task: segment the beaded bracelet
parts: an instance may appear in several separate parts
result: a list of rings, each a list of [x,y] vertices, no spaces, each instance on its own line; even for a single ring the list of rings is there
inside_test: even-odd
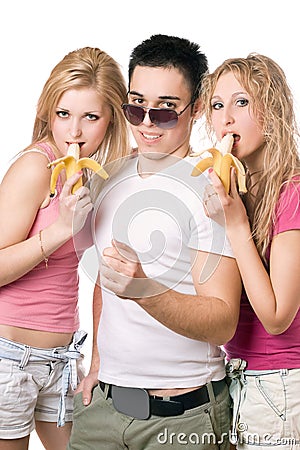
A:
[[[49,258],[46,256],[43,245],[42,240],[42,230],[40,230],[38,235],[39,237],[40,246],[41,252],[42,255],[45,263],[45,267],[48,268],[48,262]]]

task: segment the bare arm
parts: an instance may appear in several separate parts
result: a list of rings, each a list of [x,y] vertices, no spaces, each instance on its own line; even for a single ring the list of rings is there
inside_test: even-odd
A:
[[[98,349],[98,343],[97,341],[99,324],[102,310],[102,294],[101,289],[99,283],[99,277],[94,287],[93,298],[93,330],[92,353],[91,364],[89,372],[97,372],[98,375],[100,364],[100,359]]]
[[[93,300],[93,330],[92,353],[91,362],[89,371],[88,375],[84,378],[77,389],[77,393],[82,391],[83,404],[86,406],[90,404],[92,396],[92,391],[93,387],[97,385],[98,381],[98,375],[100,364],[100,356],[99,356],[97,340],[98,330],[102,308],[102,296],[101,289],[99,283],[99,277],[94,287]]]
[[[196,263],[192,271],[195,289],[197,294],[193,295],[182,294],[173,290],[168,290],[161,294],[153,297],[143,298],[137,301],[147,312],[166,326],[176,332],[190,338],[218,345],[222,345],[232,338],[235,331],[238,319],[241,288],[240,279],[235,260],[231,258],[215,256],[219,259],[218,268],[204,284],[199,284],[199,277],[205,260],[207,255],[205,253],[197,252],[197,256]]]
[[[227,195],[215,174],[210,174],[226,216],[227,234],[231,243],[237,262],[248,298],[257,316],[269,334],[279,334],[285,331],[291,324],[300,306],[299,286],[300,268],[300,230],[287,231],[274,237],[271,245],[270,264],[270,276],[267,272],[260,258],[251,235],[250,228],[245,209],[235,188],[234,177],[232,181],[233,190],[231,196]]]
[[[234,334],[239,314],[239,304],[241,289],[240,276],[234,259],[216,255],[216,270],[212,271],[211,275],[205,283],[199,284],[200,276],[208,254],[197,251],[192,271],[196,295],[183,294],[176,291],[168,289],[155,281],[146,277],[134,251],[124,244],[118,243],[119,252],[115,246],[104,250],[104,263],[101,269],[101,278],[103,285],[121,297],[130,298],[135,301],[153,317],[167,327],[177,333],[193,339],[210,342],[217,345],[221,345],[228,341]]]
[[[47,197],[49,192],[50,172],[47,168],[46,159],[42,154],[27,154],[18,159],[8,171],[0,186],[0,265],[1,269],[0,278],[0,286],[7,284],[23,276],[44,259],[38,234],[28,238],[28,234],[34,222],[37,213],[43,202]],[[88,213],[92,207],[87,192],[87,188],[81,188],[83,198],[78,201],[77,195],[71,195],[71,187],[76,182],[80,175],[76,174],[66,182],[60,197],[60,213],[58,219],[43,230],[42,237],[43,245],[46,256],[50,255],[82,227]],[[76,207],[76,216],[74,214]]]

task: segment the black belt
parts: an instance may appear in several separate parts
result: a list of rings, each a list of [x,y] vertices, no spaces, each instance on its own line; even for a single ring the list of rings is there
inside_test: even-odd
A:
[[[164,417],[180,415],[184,413],[184,411],[192,409],[202,405],[210,401],[207,385],[205,385],[197,389],[184,394],[168,397],[168,399],[164,399],[164,397],[153,395],[149,395],[150,405],[150,414]],[[211,383],[214,394],[216,396],[222,392],[226,384],[225,378],[218,381],[212,381]],[[107,393],[107,398],[112,398],[112,385],[109,383]],[[104,393],[107,384],[99,380],[99,386]]]

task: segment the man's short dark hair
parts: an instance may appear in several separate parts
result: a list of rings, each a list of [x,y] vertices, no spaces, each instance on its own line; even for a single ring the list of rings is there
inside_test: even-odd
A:
[[[207,58],[204,53],[200,51],[199,45],[184,38],[160,34],[156,34],[145,40],[133,49],[130,56],[128,73],[129,79],[129,86],[134,69],[138,66],[158,67],[169,68],[173,67],[178,69],[184,76],[191,89],[192,99],[193,103],[198,98],[201,86],[201,81],[203,76],[208,70],[208,65]]]

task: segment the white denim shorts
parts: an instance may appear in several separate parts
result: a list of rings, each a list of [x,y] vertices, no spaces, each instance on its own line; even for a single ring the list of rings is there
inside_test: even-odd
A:
[[[237,409],[236,416],[237,448],[245,450],[264,449],[289,450],[300,449],[300,369],[283,369],[271,371],[244,371],[242,375],[242,382],[240,386],[234,381],[230,387],[230,392],[234,402],[239,404]]]
[[[24,346],[0,337],[0,439],[16,439],[29,435],[35,427],[35,421],[57,422],[62,398],[62,380],[66,365],[66,360],[59,360],[50,357],[51,353],[63,355],[68,351],[69,347],[61,347],[53,349],[41,349]],[[64,418],[63,422],[72,422],[73,406],[73,397],[74,391],[69,383],[66,394],[63,399]],[[23,347],[32,351],[25,362],[15,357]],[[77,382],[83,378],[82,358],[77,358],[75,362],[77,369]]]

